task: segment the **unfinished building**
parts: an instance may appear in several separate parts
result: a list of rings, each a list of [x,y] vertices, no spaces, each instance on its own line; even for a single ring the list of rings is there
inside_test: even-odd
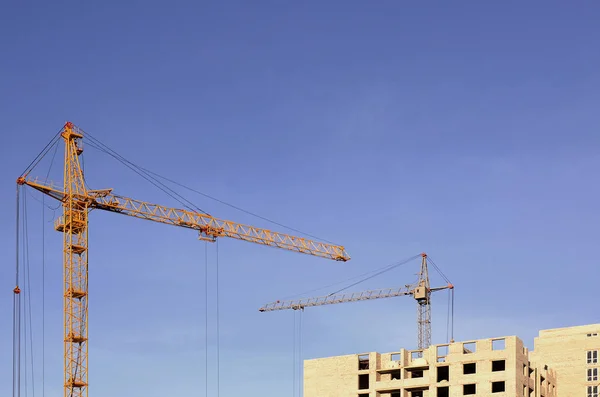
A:
[[[308,360],[304,362],[304,397],[453,397],[474,395],[481,396],[558,397],[599,397],[598,356],[600,349],[600,324],[540,331],[540,336],[535,339],[534,352],[530,352],[518,337],[512,336],[436,345],[432,345],[424,350],[405,350],[382,354],[374,352]]]
[[[375,352],[364,354],[333,357],[305,361],[305,397],[448,397],[470,395],[485,396],[483,395],[535,396],[554,397],[556,384],[554,371],[548,368],[541,367],[529,361],[529,354],[521,340],[514,336],[499,338],[430,346],[428,349],[411,351],[403,349],[397,352],[381,354]]]

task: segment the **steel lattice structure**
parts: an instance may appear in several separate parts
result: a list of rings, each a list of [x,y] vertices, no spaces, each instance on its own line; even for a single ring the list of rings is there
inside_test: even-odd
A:
[[[449,283],[445,286],[432,288],[430,286],[427,259],[427,255],[422,253],[421,265],[418,282],[416,284],[398,288],[392,288],[339,294],[285,301],[277,301],[265,305],[258,311],[267,312],[281,310],[303,310],[308,307],[312,307],[335,304],[380,299],[409,295],[413,295],[417,303],[418,345],[419,350],[425,349],[431,345],[431,293],[437,291],[448,289],[454,289],[453,285]]]
[[[63,214],[55,223],[55,229],[63,233],[64,291],[64,397],[87,397],[88,393],[88,219],[89,211],[96,209],[127,215],[138,218],[196,230],[201,240],[214,241],[219,237],[227,237],[339,261],[346,261],[351,258],[342,246],[329,244],[220,219],[204,213],[181,209],[167,207],[112,194],[112,189],[96,190],[87,189],[79,158],[83,151],[82,141],[85,133],[70,122],[66,122],[60,134],[65,144],[64,169],[64,182],[62,188],[48,182],[31,179],[25,174],[17,179],[18,185],[27,185],[60,201],[63,207]]]

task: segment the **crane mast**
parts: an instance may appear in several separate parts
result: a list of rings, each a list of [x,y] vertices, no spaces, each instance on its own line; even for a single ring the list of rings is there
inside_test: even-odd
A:
[[[303,310],[308,307],[312,307],[335,304],[379,299],[396,297],[408,295],[412,295],[417,302],[418,349],[423,350],[431,345],[431,293],[446,289],[453,290],[454,286],[450,283],[445,286],[431,288],[429,279],[427,259],[427,254],[421,253],[421,265],[419,274],[419,278],[416,284],[398,288],[391,288],[339,294],[285,301],[276,301],[265,305],[258,310],[261,312],[268,312],[280,310]]]
[[[88,352],[88,330],[87,323],[88,301],[88,215],[89,211],[87,202],[76,200],[76,196],[86,196],[87,194],[79,159],[82,152],[79,142],[83,136],[74,129],[69,123],[61,134],[65,142],[64,190],[63,215],[57,230],[63,232],[64,292],[64,376],[65,394],[69,393],[69,397],[87,396]]]
[[[60,134],[65,144],[64,167],[64,180],[62,188],[51,183],[30,179],[26,173],[17,179],[17,185],[27,185],[61,202],[64,214],[55,221],[55,229],[63,234],[63,250],[64,364],[64,397],[87,397],[88,393],[88,220],[89,210],[98,209],[162,223],[196,230],[200,240],[214,241],[219,237],[228,237],[338,261],[348,261],[350,257],[344,247],[320,242],[215,218],[208,214],[157,205],[113,194],[112,189],[96,190],[87,189],[79,158],[83,151],[82,140],[85,134],[71,122],[66,122]]]
[[[415,290],[414,296],[417,301],[418,317],[418,349],[421,350],[427,347],[431,344],[431,294],[428,270],[427,261],[427,255],[423,252],[422,257],[418,286]]]

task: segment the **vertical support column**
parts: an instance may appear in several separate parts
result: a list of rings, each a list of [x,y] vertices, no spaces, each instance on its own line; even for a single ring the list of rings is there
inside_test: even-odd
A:
[[[76,131],[72,123],[68,122],[63,129],[62,136],[65,141],[64,189],[66,196],[63,205],[63,216],[56,229],[63,232],[64,292],[64,397],[87,397],[88,381],[88,329],[87,325],[88,299],[88,205],[85,199],[87,195],[82,172],[79,161],[79,156],[82,152],[80,141],[82,134]]]

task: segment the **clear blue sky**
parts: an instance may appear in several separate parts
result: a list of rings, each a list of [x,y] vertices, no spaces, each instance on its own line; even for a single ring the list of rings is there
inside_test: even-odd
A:
[[[344,264],[234,241],[219,242],[221,396],[292,397],[293,317],[291,312],[258,313],[261,304],[358,275],[426,250],[456,286],[455,338],[459,340],[517,334],[531,347],[537,329],[599,322],[596,293],[600,272],[595,254],[598,242],[600,85],[600,5],[592,1],[495,2],[459,1],[415,5],[398,1],[133,2],[4,2],[0,8],[0,116],[3,138],[0,147],[0,244],[4,260],[0,273],[0,395],[10,395],[12,293],[14,265],[14,180],[67,119],[74,122],[132,161],[226,201],[298,229],[344,244],[354,259]],[[90,396],[125,395],[205,395],[204,244],[196,240],[193,232],[105,213],[92,213],[90,228]],[[416,306],[410,297],[373,302],[317,308],[303,313],[303,354],[305,358],[416,347]],[[46,396],[62,395],[61,237],[49,222],[56,213],[47,209],[43,226],[38,193],[28,196],[29,212],[36,393],[41,396],[41,238],[45,227],[46,255]],[[87,182],[95,188],[111,187],[125,195],[172,205],[178,204],[114,161],[86,147]],[[215,215],[268,227],[274,226],[200,196],[188,194],[199,206]],[[355,288],[397,286],[413,280],[417,262]],[[446,294],[434,298],[434,343],[446,339]],[[210,324],[210,389],[214,388],[215,331]],[[210,245],[208,262],[213,284],[217,246]],[[215,319],[212,285],[209,317]],[[60,155],[52,174],[60,178]],[[41,164],[36,174],[44,176],[48,165]]]

